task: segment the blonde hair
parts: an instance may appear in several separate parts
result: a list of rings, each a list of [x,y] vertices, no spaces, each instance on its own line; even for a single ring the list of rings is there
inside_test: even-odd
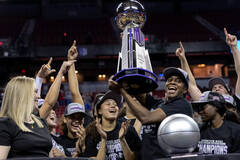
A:
[[[5,89],[4,95],[3,97],[1,109],[0,113],[0,117],[8,117],[12,119],[22,131],[28,132],[32,132],[29,128],[28,129],[24,123],[24,121],[26,121],[31,116],[33,120],[37,123],[38,127],[43,128],[43,124],[41,122],[37,117],[32,114],[34,107],[34,100],[35,80],[31,78],[23,76],[18,76],[13,78],[8,82],[8,83]]]

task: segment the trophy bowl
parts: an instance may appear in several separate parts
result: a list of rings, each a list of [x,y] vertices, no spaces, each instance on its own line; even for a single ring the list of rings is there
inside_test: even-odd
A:
[[[127,25],[131,23],[132,23],[141,28],[144,26],[146,20],[145,11],[145,10],[142,4],[137,1],[133,0],[131,0],[119,4],[116,10],[117,14],[116,20],[117,24],[118,27],[122,30],[124,30]]]
[[[120,85],[121,84],[124,89],[130,94],[135,95],[145,93],[147,93],[157,88],[158,86],[157,82],[158,78],[155,74],[147,70],[140,68],[128,68],[130,69],[126,69],[122,70],[114,75],[113,80],[117,81]]]

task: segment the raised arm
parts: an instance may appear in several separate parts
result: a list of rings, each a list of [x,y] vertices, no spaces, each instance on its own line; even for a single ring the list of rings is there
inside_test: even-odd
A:
[[[185,51],[183,46],[181,42],[179,42],[180,47],[178,49],[177,47],[176,53],[176,57],[177,55],[181,63],[181,68],[187,72],[189,77],[189,86],[188,90],[192,99],[192,100],[196,101],[200,99],[201,93],[200,89],[198,88],[194,77],[192,73],[188,63],[185,55]]]
[[[72,98],[73,102],[79,103],[80,104],[84,106],[84,102],[80,93],[79,90],[78,80],[75,72],[75,65],[73,64],[70,68],[68,72],[69,86],[70,90],[72,94]],[[74,40],[73,44],[69,50],[68,51],[68,60],[76,60],[78,55],[78,52],[76,46],[76,41]]]
[[[56,72],[56,70],[55,69],[51,69],[51,64],[53,59],[51,58],[53,57],[51,57],[48,62],[47,64],[43,64],[37,74],[36,77],[35,81],[37,89],[38,89],[38,96],[41,97],[41,92],[42,82],[43,78],[45,78],[49,75],[54,72]]]
[[[56,77],[56,78],[50,88],[45,98],[43,105],[40,109],[39,111],[40,115],[40,117],[44,119],[47,118],[51,110],[54,106],[57,101],[57,100],[59,94],[61,83],[62,76],[66,73],[70,66],[73,65],[76,60],[70,60],[72,61],[67,61],[63,62],[63,63]]]
[[[113,90],[117,92],[120,92],[127,102],[129,107],[130,107],[134,114],[140,121],[142,124],[153,123],[161,122],[166,116],[166,115],[162,109],[158,108],[155,110],[151,112],[147,109],[140,103],[138,101],[134,100],[132,96],[128,94],[126,90],[118,85],[119,84],[111,79],[113,78],[110,78],[109,81],[108,86],[109,84],[109,89]]]
[[[234,60],[235,68],[237,75],[237,80],[235,90],[235,94],[239,96],[240,96],[240,77],[239,79],[240,75],[240,52],[237,47],[237,37],[234,35],[229,34],[226,29],[227,28],[224,28],[224,32],[226,37],[226,42],[230,48],[231,48]]]

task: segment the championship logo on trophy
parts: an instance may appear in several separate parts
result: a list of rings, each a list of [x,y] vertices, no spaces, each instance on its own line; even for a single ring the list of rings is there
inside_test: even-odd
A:
[[[142,4],[135,0],[130,0],[119,4],[116,10],[117,14],[116,21],[119,28],[123,30],[122,45],[120,54],[119,52],[117,73],[114,75],[113,79],[123,86],[130,94],[135,94],[146,93],[152,91],[158,87],[157,81],[158,79],[156,75],[152,72],[152,68],[148,52],[145,48],[145,39],[144,35],[141,30],[146,20],[145,10]]]

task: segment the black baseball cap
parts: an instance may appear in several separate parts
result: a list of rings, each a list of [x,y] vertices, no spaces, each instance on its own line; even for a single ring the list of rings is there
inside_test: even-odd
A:
[[[170,77],[174,75],[176,75],[180,77],[182,79],[188,89],[189,78],[187,72],[179,68],[171,67],[167,67],[169,68],[164,69],[163,73],[164,75],[165,80],[166,80]]]
[[[227,105],[233,107],[233,108],[237,108],[237,106],[236,102],[232,96],[230,95],[225,94],[221,95],[223,96]]]
[[[222,110],[222,112],[225,112],[226,110],[225,106],[226,102],[223,96],[217,92],[208,91],[201,93],[200,100],[198,101],[194,101],[191,103],[193,107],[194,110],[198,112],[201,112],[199,111],[203,110],[203,106],[207,104],[211,104],[218,108],[220,110]]]
[[[119,94],[113,91],[110,91],[106,92],[106,93],[102,95],[98,95],[97,99],[96,97],[95,100],[96,102],[94,103],[97,110],[98,110],[103,102],[108,99],[112,99],[116,101],[114,102],[116,102],[118,107],[120,108],[122,104],[123,100],[123,97]]]
[[[231,94],[231,91],[228,85],[225,81],[225,80],[219,77],[213,77],[215,78],[211,78],[208,83],[208,86],[211,91],[212,89],[214,86],[214,85],[219,84],[223,85],[225,87],[229,94]]]

